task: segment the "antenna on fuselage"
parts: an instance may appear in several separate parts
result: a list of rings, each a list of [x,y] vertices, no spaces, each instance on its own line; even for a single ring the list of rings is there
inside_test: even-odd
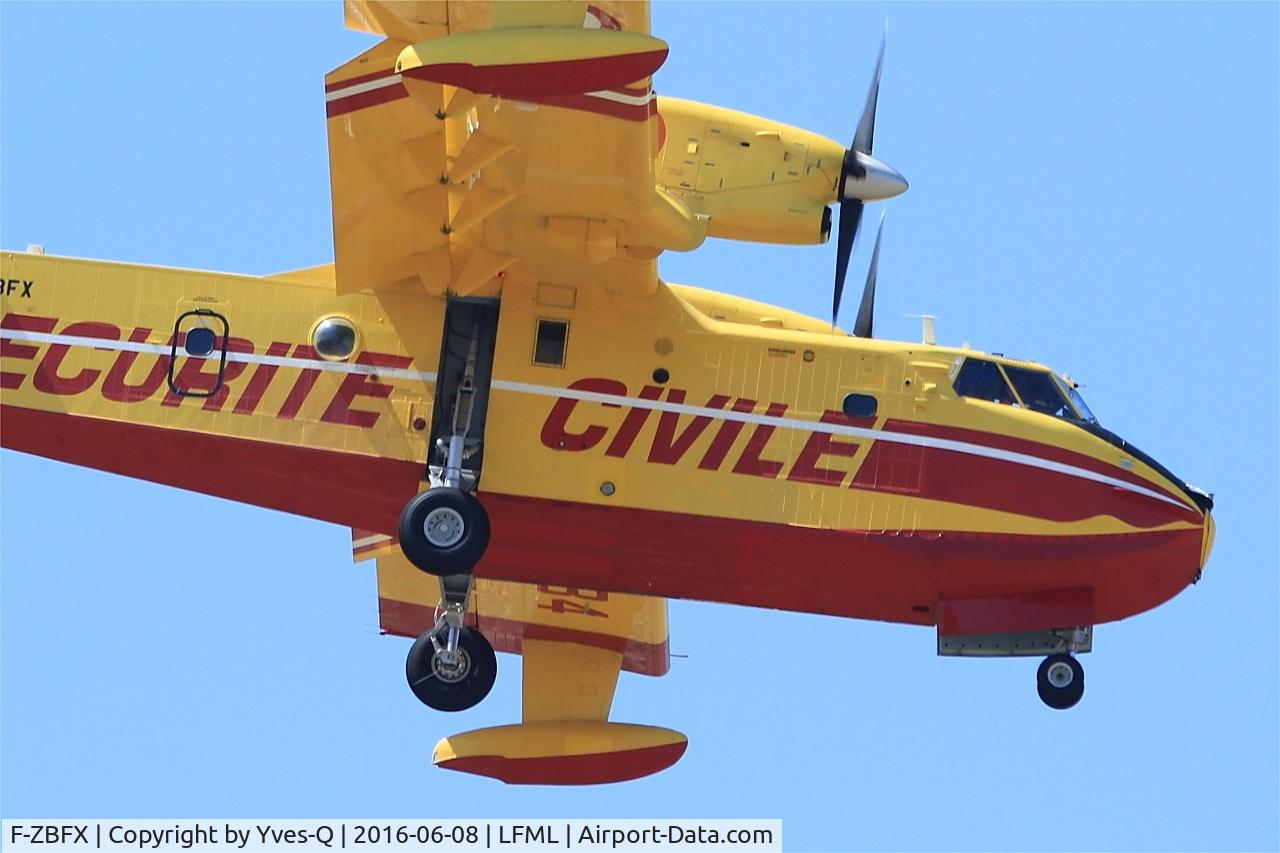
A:
[[[935,330],[934,320],[939,319],[937,316],[928,314],[906,314],[902,316],[910,318],[922,320],[921,344],[931,346],[936,345]]]

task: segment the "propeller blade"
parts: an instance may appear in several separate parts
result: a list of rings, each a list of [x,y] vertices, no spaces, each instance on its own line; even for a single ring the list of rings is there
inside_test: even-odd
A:
[[[878,57],[869,93],[853,139],[851,150],[868,154],[872,153],[875,121],[882,68],[887,37],[887,22],[886,30],[882,38]]]
[[[882,213],[880,220],[872,257],[868,271],[863,293],[853,331],[853,336],[869,338],[873,337],[873,322],[875,291],[877,276],[878,260],[883,232],[884,214]]]
[[[832,316],[832,327],[836,325],[851,253],[859,225],[864,205],[858,198],[840,201],[840,209],[837,240],[837,253]]]

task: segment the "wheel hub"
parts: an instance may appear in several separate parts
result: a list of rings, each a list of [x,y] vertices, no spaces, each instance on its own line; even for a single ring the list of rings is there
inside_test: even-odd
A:
[[[466,651],[461,648],[454,652],[443,650],[436,653],[432,659],[432,669],[435,676],[442,681],[449,683],[455,683],[461,681],[467,676],[470,668],[470,658]]]
[[[461,514],[457,511],[448,507],[440,507],[428,513],[423,524],[424,534],[431,545],[438,548],[449,548],[458,543],[463,537],[465,530],[465,523]]]
[[[1047,669],[1046,678],[1050,685],[1057,689],[1063,689],[1069,686],[1074,679],[1074,673],[1072,668],[1068,663],[1062,662],[1056,662]]]

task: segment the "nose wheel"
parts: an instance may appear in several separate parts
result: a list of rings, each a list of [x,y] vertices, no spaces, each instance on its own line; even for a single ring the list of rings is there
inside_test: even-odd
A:
[[[1075,657],[1069,654],[1059,652],[1048,656],[1040,665],[1037,672],[1037,691],[1042,701],[1051,708],[1063,710],[1073,707],[1080,701],[1084,691],[1084,674],[1083,667]]]

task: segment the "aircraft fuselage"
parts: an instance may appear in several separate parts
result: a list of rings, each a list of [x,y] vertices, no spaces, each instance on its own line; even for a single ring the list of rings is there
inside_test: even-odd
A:
[[[1038,365],[942,347],[846,337],[800,315],[728,296],[672,286],[647,299],[508,280],[499,309],[477,492],[492,517],[493,539],[476,572],[480,577],[760,606],[917,624],[961,621],[967,630],[1027,630],[1117,620],[1161,604],[1197,578],[1211,542],[1212,523],[1182,482],[1082,424],[1016,406],[961,396],[952,388],[958,362],[970,356],[1042,371]],[[5,252],[0,279],[33,282],[3,296],[5,446],[394,535],[397,515],[420,484],[431,438],[446,301],[408,288],[335,296],[326,270],[262,279]],[[226,363],[172,346],[176,320],[199,307],[226,318]],[[345,360],[322,360],[312,343],[321,319],[343,317],[356,329],[355,351]],[[949,608],[948,603],[1020,598],[1034,602],[1011,621],[987,606]],[[299,465],[328,471],[301,488],[284,473]],[[210,397],[176,395],[169,382],[181,387]]]

